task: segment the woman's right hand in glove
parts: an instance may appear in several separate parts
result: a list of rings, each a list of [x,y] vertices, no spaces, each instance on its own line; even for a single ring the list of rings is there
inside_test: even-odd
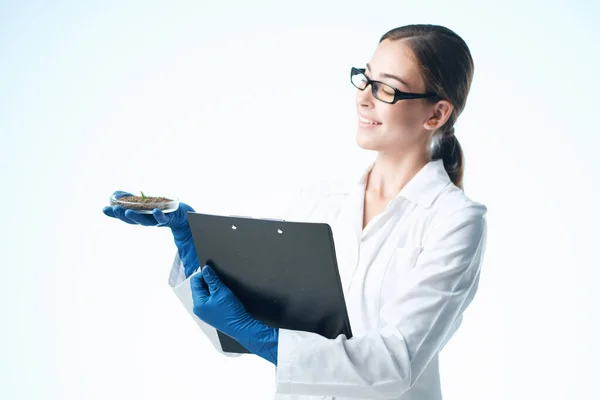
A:
[[[171,229],[178,252],[184,266],[186,277],[192,274],[198,267],[199,263],[190,228],[187,217],[187,212],[194,212],[192,207],[184,203],[180,202],[177,210],[166,214],[156,207],[151,214],[143,214],[135,210],[130,209],[126,209],[119,205],[107,206],[103,208],[103,213],[108,216],[114,218],[119,219],[129,224],[133,224],[147,226],[168,227]],[[125,196],[130,196],[133,194],[123,191],[117,191],[113,193],[116,199]]]

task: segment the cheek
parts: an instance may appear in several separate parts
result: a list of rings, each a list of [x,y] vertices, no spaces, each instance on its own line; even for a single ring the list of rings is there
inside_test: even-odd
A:
[[[405,100],[398,102],[396,107],[391,107],[385,111],[383,118],[384,122],[391,128],[400,128],[413,129],[421,125],[422,119],[421,113],[422,111],[417,104],[410,104],[410,101]]]

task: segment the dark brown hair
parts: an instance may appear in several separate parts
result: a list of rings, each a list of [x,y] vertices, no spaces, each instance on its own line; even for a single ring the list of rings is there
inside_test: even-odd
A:
[[[458,117],[464,109],[474,73],[474,64],[468,47],[464,40],[451,30],[442,26],[426,24],[417,24],[399,27],[391,30],[382,36],[380,42],[387,40],[405,40],[421,67],[421,75],[424,81],[426,92],[432,91],[437,93],[437,96],[426,100],[430,101],[447,100],[453,105],[453,111],[447,122],[440,128],[434,137],[436,142],[432,150],[432,159],[442,158],[444,166],[452,182],[458,187],[463,189],[464,162],[462,149],[458,140],[454,135],[454,125]]]

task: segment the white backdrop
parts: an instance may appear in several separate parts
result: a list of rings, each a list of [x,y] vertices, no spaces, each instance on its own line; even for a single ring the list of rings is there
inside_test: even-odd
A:
[[[500,7],[477,1],[313,1],[291,2],[99,1],[54,1],[0,1],[0,165],[2,173],[2,222],[0,298],[0,399],[128,399],[269,398],[274,390],[274,367],[258,357],[224,358],[213,349],[167,286],[167,276],[175,249],[168,229],[132,226],[107,217],[101,212],[113,190],[173,193],[200,212],[262,216],[277,216],[296,189],[317,179],[357,174],[372,155],[356,146],[355,90],[349,82],[349,67],[365,65],[385,31],[408,23],[438,23],[453,29],[468,42],[477,68],[466,110],[459,119],[456,132],[466,155],[465,189],[468,196],[488,206],[489,237],[479,292],[466,314],[464,324],[441,355],[444,399],[551,399],[600,398],[596,384],[599,328],[597,324],[598,234],[599,131],[597,123],[599,15],[598,1],[503,1]]]

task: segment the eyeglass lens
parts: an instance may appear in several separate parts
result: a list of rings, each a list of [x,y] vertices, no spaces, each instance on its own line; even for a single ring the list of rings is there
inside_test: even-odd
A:
[[[371,81],[373,95],[378,99],[385,102],[392,102],[395,96],[395,92],[394,88],[386,84]],[[354,86],[361,90],[365,89],[369,80],[369,79],[365,74],[358,70],[354,69],[351,78],[352,82]]]

